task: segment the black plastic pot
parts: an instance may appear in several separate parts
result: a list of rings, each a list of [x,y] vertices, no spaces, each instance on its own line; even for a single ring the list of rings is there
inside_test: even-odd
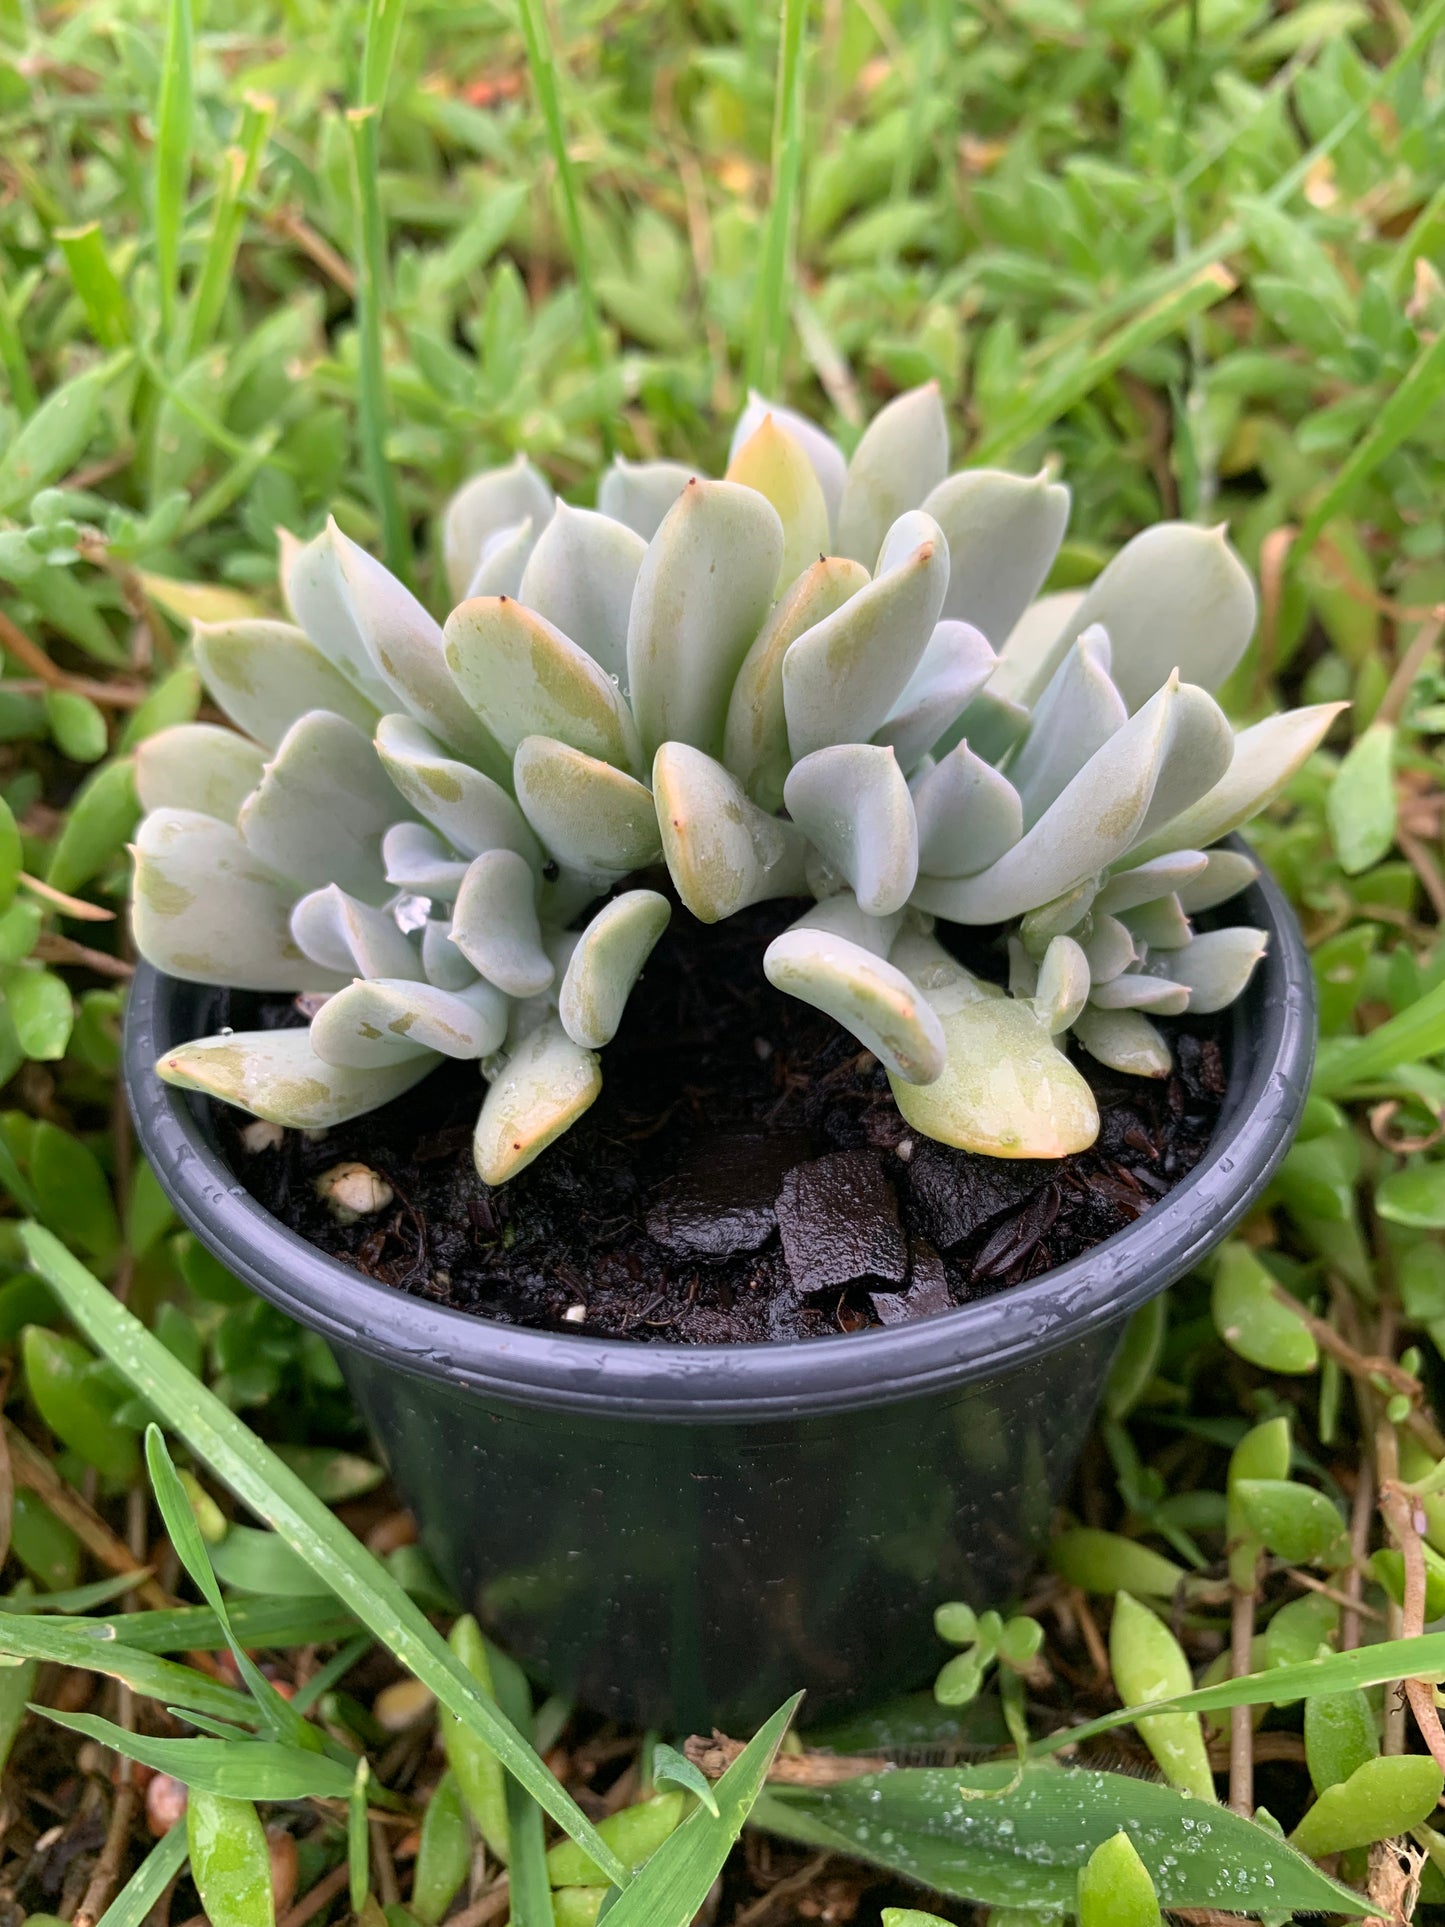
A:
[[[674,1348],[518,1330],[382,1288],[285,1229],[239,1185],[221,1154],[205,1103],[162,1085],[151,1068],[162,1051],[213,1026],[212,993],[141,968],[129,998],[125,1071],[141,1145],[181,1216],[224,1264],[273,1303],[331,1341],[356,1399],[438,1565],[490,1629],[544,1681],[602,1712],[671,1731],[747,1723],[806,1686],[810,1719],[925,1682],[943,1656],[930,1628],[933,1605],[948,1597],[1001,1605],[1017,1592],[1041,1546],[1053,1506],[1073,1470],[1125,1319],[1211,1251],[1258,1196],[1289,1142],[1306,1094],[1314,1044],[1313,977],[1290,910],[1267,878],[1230,910],[1271,932],[1269,955],[1232,1013],[1229,1085],[1210,1158],[1131,1228],[1030,1284],[914,1324],[798,1344]]]

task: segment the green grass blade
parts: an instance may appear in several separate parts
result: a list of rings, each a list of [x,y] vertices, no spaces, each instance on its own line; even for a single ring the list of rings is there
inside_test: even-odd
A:
[[[249,1648],[277,1650],[300,1645],[327,1643],[354,1635],[357,1621],[333,1598],[329,1596],[304,1599],[240,1599],[231,1604],[228,1613],[233,1633]],[[85,1624],[95,1637],[123,1637],[126,1644],[137,1651],[161,1652],[218,1650],[229,1643],[216,1615],[208,1607],[184,1607],[146,1611],[71,1623]]]
[[[586,1850],[616,1885],[626,1886],[628,1875],[586,1816],[473,1681],[414,1602],[303,1482],[197,1379],[47,1230],[28,1223],[21,1234],[31,1264],[50,1285],[73,1322],[244,1505],[279,1533],[409,1671],[436,1694],[438,1700],[481,1737],[563,1830]]]
[[[802,166],[806,88],[805,36],[807,0],[783,0],[772,162],[771,195],[746,373],[749,386],[769,395],[779,392],[787,333],[789,293],[794,277],[794,247]]]
[[[715,1785],[716,1816],[700,1805],[650,1858],[606,1916],[612,1927],[687,1927],[698,1912],[762,1790],[769,1768],[802,1697],[800,1693],[779,1708]]]
[[[72,1621],[25,1614],[0,1613],[0,1653],[100,1673],[123,1682],[134,1692],[163,1704],[174,1704],[219,1718],[255,1725],[257,1714],[247,1695],[203,1673],[102,1636],[104,1629]]]
[[[245,202],[255,186],[276,110],[276,103],[268,97],[252,94],[246,96],[239,143],[222,154],[207,250],[191,303],[183,361],[188,365],[212,340],[223,308],[245,224]]]
[[[133,326],[128,302],[109,258],[98,222],[54,231],[94,337],[102,346],[115,348],[132,342]]]
[[[288,1747],[272,1741],[225,1738],[168,1739],[135,1734],[99,1716],[65,1713],[50,1707],[33,1708],[53,1723],[94,1740],[158,1772],[169,1773],[189,1786],[226,1797],[259,1800],[290,1800],[314,1798],[347,1799],[354,1772],[325,1754]]]
[[[13,405],[22,418],[33,413],[38,403],[38,395],[14,309],[4,287],[0,285],[0,364],[4,369]]]
[[[183,1823],[171,1827],[155,1846],[102,1915],[96,1927],[141,1927],[173,1878],[177,1875],[187,1859],[188,1849],[187,1829]]]
[[[1376,414],[1366,434],[1359,441],[1309,513],[1290,551],[1291,568],[1302,561],[1325,528],[1349,507],[1361,487],[1405,439],[1424,424],[1445,398],[1445,330],[1423,345],[1407,373]]]
[[[406,0],[369,0],[364,41],[360,107],[379,109],[384,103],[397,50]]]
[[[1161,298],[1131,320],[1092,352],[1081,365],[1052,381],[1045,379],[1032,385],[1028,401],[1020,411],[1001,422],[971,451],[970,461],[982,465],[991,464],[1047,428],[1144,349],[1187,326],[1192,319],[1229,295],[1237,285],[1233,277],[1218,265],[1206,268],[1185,286]]]
[[[567,142],[552,43],[541,0],[518,0],[519,17],[529,64],[558,181],[568,245],[582,308],[584,338],[590,361],[600,376],[607,371],[607,357],[582,223],[579,190]],[[605,417],[601,423],[606,454],[610,455],[610,426]]]
[[[180,252],[191,166],[194,110],[194,22],[191,0],[170,0],[156,122],[153,219],[162,342],[169,348],[174,338],[179,292]]]
[[[1428,1060],[1445,1051],[1445,983],[1441,983],[1365,1036],[1322,1038],[1311,1087],[1314,1094],[1333,1098],[1388,1074],[1400,1065]]]
[[[1067,1728],[1032,1744],[1030,1757],[1041,1757],[1161,1711],[1210,1712],[1241,1706],[1276,1704],[1372,1687],[1403,1678],[1445,1679],[1445,1632],[1377,1643],[1365,1648],[1280,1667],[1223,1682],[1170,1699],[1107,1714],[1082,1725]]]
[[[359,245],[355,266],[358,345],[358,415],[363,457],[382,526],[383,557],[391,571],[404,581],[410,576],[410,537],[385,445],[388,411],[383,334],[386,263],[385,225],[379,190],[379,107],[364,107],[347,114],[351,138]]]

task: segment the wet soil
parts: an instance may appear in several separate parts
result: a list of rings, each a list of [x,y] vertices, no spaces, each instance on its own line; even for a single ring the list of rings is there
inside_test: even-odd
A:
[[[586,1117],[527,1170],[502,1188],[483,1185],[471,1162],[471,1133],[483,1092],[476,1065],[448,1064],[387,1107],[320,1135],[292,1132],[259,1153],[244,1148],[240,1114],[218,1108],[218,1125],[240,1178],[270,1211],[317,1245],[389,1286],[509,1324],[675,1344],[801,1339],[906,1321],[1009,1288],[1087,1250],[1144,1214],[1205,1155],[1226,1083],[1217,1030],[1206,1020],[1167,1025],[1177,1069],[1164,1081],[1124,1077],[1076,1054],[1100,1104],[1101,1136],[1089,1151],[1061,1161],[993,1160],[913,1135],[896,1111],[882,1066],[829,1018],[771,989],[760,968],[765,944],[797,914],[795,904],[765,904],[707,930],[678,910],[631,1000],[621,1032],[603,1054],[604,1091]],[[387,1210],[343,1227],[317,1198],[315,1178],[342,1160],[358,1160],[384,1176],[396,1195]],[[241,1027],[303,1021],[290,1005],[234,996],[222,1021]],[[971,968],[997,972],[996,952],[969,932]]]

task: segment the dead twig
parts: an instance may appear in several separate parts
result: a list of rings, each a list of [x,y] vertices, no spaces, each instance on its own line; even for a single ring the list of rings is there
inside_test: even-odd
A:
[[[804,1753],[777,1755],[767,1775],[769,1783],[818,1788],[840,1784],[863,1776],[891,1771],[895,1763],[881,1757]],[[717,1780],[744,1751],[743,1743],[730,1738],[715,1729],[710,1740],[694,1734],[684,1743],[685,1756],[709,1779]]]
[[[7,1416],[3,1427],[15,1482],[35,1492],[52,1512],[72,1529],[97,1562],[113,1573],[126,1574],[137,1570],[135,1555],[75,1490],[64,1481],[45,1457]],[[148,1607],[168,1610],[178,1603],[151,1578],[140,1581],[136,1593]]]

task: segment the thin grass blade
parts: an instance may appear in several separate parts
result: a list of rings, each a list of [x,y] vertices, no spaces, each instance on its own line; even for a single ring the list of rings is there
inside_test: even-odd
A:
[[[480,1736],[564,1831],[588,1852],[616,1885],[626,1887],[629,1876],[594,1826],[490,1700],[482,1694],[415,1603],[281,1460],[156,1340],[52,1234],[32,1222],[21,1233],[30,1263],[49,1283],[74,1323],[128,1380],[138,1393],[252,1512],[278,1532],[389,1649],[453,1713]]]
[[[762,1790],[769,1769],[802,1697],[799,1693],[778,1709],[715,1785],[716,1814],[700,1806],[647,1861],[625,1893],[610,1907],[607,1917],[613,1927],[688,1927],[700,1908]]]

